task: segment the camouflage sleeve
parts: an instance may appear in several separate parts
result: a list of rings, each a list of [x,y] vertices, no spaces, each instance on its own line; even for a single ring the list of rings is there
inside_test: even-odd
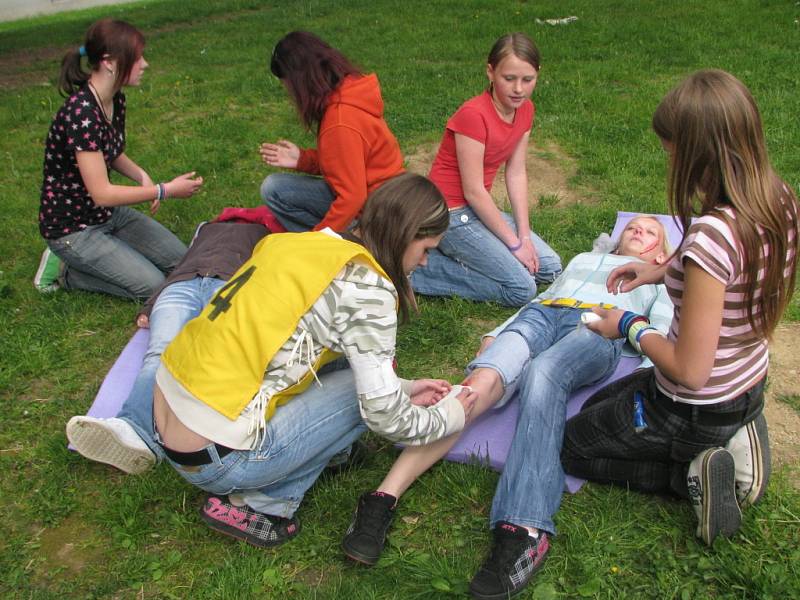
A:
[[[339,288],[337,306],[333,326],[338,332],[341,346],[353,370],[361,413],[366,425],[375,432],[393,441],[416,445],[426,444],[461,430],[464,424],[464,414],[460,402],[454,398],[431,407],[419,407],[412,404],[393,368],[397,325],[396,294],[393,288],[381,284],[384,280],[375,275],[376,282],[337,281],[333,285]]]

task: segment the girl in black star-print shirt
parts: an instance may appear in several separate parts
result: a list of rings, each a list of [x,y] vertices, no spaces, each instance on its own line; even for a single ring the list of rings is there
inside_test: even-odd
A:
[[[159,286],[165,274],[178,263],[186,249],[182,242],[158,222],[127,205],[150,202],[151,213],[155,213],[164,197],[191,197],[202,184],[202,178],[186,173],[166,183],[155,184],[144,170],[125,154],[125,131],[126,103],[121,87],[138,85],[148,64],[143,56],[144,39],[141,33],[128,23],[104,19],[93,24],[87,33],[84,46],[68,53],[62,61],[60,88],[67,98],[53,120],[46,141],[39,219],[40,232],[53,252],[67,264],[64,287],[102,292],[133,298],[147,298]],[[115,185],[108,178],[112,169],[136,182],[137,186]],[[91,69],[88,74],[81,69],[81,60],[85,56]]]

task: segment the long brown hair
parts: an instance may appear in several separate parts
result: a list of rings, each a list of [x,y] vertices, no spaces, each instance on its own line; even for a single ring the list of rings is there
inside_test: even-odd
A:
[[[401,321],[408,319],[409,306],[415,306],[413,293],[403,267],[403,256],[408,246],[413,240],[437,236],[445,232],[449,224],[449,214],[442,194],[432,182],[423,176],[405,172],[389,180],[369,195],[358,224],[359,233],[366,247],[389,276],[398,292]]]
[[[295,31],[288,34],[278,42],[274,48],[270,63],[271,72],[284,82],[295,104],[301,120],[308,130],[318,127],[327,106],[329,94],[336,89],[347,75],[361,76],[361,72],[338,50],[332,47],[311,32]]]
[[[103,19],[94,23],[87,31],[83,45],[88,64],[92,72],[98,70],[103,59],[107,58],[118,62],[115,74],[114,91],[118,91],[128,79],[135,63],[142,55],[145,44],[144,36],[136,27],[124,21],[108,19]],[[81,64],[81,53],[77,47],[66,53],[62,60],[59,81],[59,89],[63,96],[70,96],[89,80],[91,73],[83,70]]]
[[[742,254],[742,266],[746,284],[745,298],[750,326],[761,336],[768,340],[794,292],[798,246],[798,209],[795,194],[774,172],[768,159],[760,115],[754,100],[748,89],[731,74],[718,70],[705,70],[694,73],[666,95],[653,115],[653,130],[671,146],[668,182],[668,198],[670,209],[680,219],[685,237],[693,214],[714,215],[725,220],[733,232]],[[729,218],[722,209],[726,206],[732,207],[736,219]],[[786,264],[785,257],[792,255],[791,264]],[[788,278],[783,277],[787,268],[790,274]]]

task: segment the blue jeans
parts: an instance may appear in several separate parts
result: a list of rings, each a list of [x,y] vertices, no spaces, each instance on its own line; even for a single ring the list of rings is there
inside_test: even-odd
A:
[[[262,183],[260,190],[262,200],[273,213],[281,224],[290,232],[301,232],[313,229],[326,215],[335,197],[333,191],[323,178],[300,174],[280,173],[268,175]]]
[[[533,276],[527,270],[508,249],[505,244],[486,227],[470,207],[465,207],[450,211],[450,225],[437,249],[429,251],[427,266],[416,268],[411,277],[412,287],[417,293],[434,296],[458,296],[477,301],[494,301],[507,306],[522,306],[537,294],[537,284],[551,284],[563,269],[559,256],[538,236],[531,232],[531,238],[539,257],[539,271]],[[511,215],[503,213],[506,220],[516,232],[516,226]]]
[[[166,274],[175,267],[187,251],[186,246],[171,232],[155,220],[136,210],[125,206],[114,207],[111,218],[105,223],[89,227],[54,240],[47,240],[48,246],[67,266],[63,284],[66,289],[76,289],[104,293],[134,299],[148,299],[162,283]]]
[[[210,493],[220,495],[236,493],[256,512],[290,518],[299,506],[305,493],[312,485],[333,456],[345,450],[367,430],[361,418],[353,374],[349,368],[340,369],[319,375],[322,387],[314,383],[305,391],[277,408],[272,418],[267,422],[263,441],[256,450],[236,450],[220,459],[213,444],[207,447],[212,457],[212,463],[198,467],[184,467],[168,459],[179,474],[188,482]]]
[[[482,367],[496,369],[507,385],[519,385],[520,415],[506,462],[495,492],[490,518],[491,526],[502,520],[555,533],[553,518],[560,504],[565,478],[560,459],[566,416],[566,405],[570,395],[577,388],[599,382],[614,372],[620,358],[624,339],[609,340],[578,324],[583,310],[545,307],[534,303],[525,308],[484,353],[471,362],[467,369]]]
[[[117,416],[130,424],[159,460],[164,458],[163,450],[155,441],[153,422],[153,393],[156,374],[162,353],[187,322],[199,315],[219,288],[225,284],[224,280],[211,277],[196,277],[190,280],[174,282],[166,287],[159,296],[150,315],[150,335],[142,366],[129,395]]]

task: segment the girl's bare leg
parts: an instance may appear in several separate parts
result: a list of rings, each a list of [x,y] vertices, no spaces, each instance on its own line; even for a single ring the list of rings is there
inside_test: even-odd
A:
[[[394,464],[377,490],[399,498],[416,479],[447,454],[457,440],[460,434],[454,434],[430,444],[422,446],[409,446],[405,448]],[[477,368],[464,380],[463,385],[469,385],[478,396],[472,411],[470,421],[496,404],[503,394],[504,388],[499,375],[495,370],[488,368]]]

